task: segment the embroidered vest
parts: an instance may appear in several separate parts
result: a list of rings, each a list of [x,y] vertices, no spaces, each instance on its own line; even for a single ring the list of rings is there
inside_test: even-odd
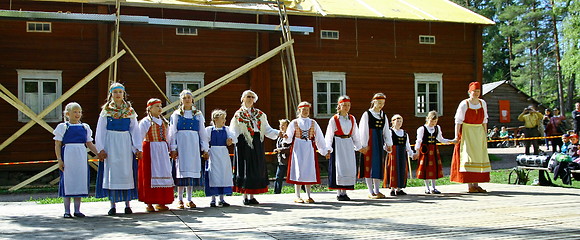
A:
[[[432,134],[430,133],[429,132],[426,126],[422,126],[424,127],[424,130],[422,142],[425,144],[434,144],[438,143],[438,140],[436,139],[438,134],[438,129],[440,129],[436,126],[435,125],[435,130]]]
[[[294,135],[297,139],[298,138],[305,140],[312,140],[313,142],[315,135],[314,120],[311,120],[311,125],[309,129],[307,130],[302,130],[299,126],[297,121],[295,121],[295,131]]]
[[[148,142],[161,142],[166,141],[167,125],[164,121],[161,126],[151,120],[151,125],[145,137],[145,141]]]

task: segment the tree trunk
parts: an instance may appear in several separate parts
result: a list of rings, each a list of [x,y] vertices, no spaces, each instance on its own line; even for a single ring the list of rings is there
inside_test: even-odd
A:
[[[561,58],[560,56],[559,41],[557,25],[557,23],[554,10],[554,0],[550,0],[550,3],[552,8],[551,19],[553,31],[554,43],[555,47],[556,65],[557,68],[556,77],[558,88],[558,95],[559,105],[562,112],[570,110],[568,108],[564,108],[563,93],[563,89],[562,85],[561,68],[560,62]],[[568,95],[572,94],[569,90]],[[568,104],[567,107],[571,106],[572,105]]]

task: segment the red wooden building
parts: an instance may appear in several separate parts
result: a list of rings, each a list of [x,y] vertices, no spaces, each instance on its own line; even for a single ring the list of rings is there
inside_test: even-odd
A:
[[[375,92],[384,92],[388,98],[384,109],[388,115],[401,114],[405,120],[403,128],[408,130],[413,141],[415,129],[424,123],[424,115],[430,110],[438,110],[442,115],[439,122],[447,138],[453,137],[453,116],[459,101],[467,97],[468,82],[482,80],[482,29],[493,22],[447,0],[410,0],[402,1],[380,0],[295,0],[285,2],[293,29],[294,48],[301,98],[314,104],[313,116],[325,128],[334,110],[336,99],[341,94],[350,95],[353,103],[352,113],[358,118],[369,106],[370,99]],[[182,88],[196,89],[208,84],[266,52],[280,45],[281,32],[270,25],[279,25],[278,13],[266,4],[258,3],[192,0],[186,1],[165,0],[159,1],[121,0],[121,36],[166,95],[173,101]],[[47,1],[14,0],[0,2],[0,83],[38,114],[100,64],[110,57],[114,26],[115,1],[94,0],[61,0]],[[277,126],[277,119],[285,118],[281,62],[280,57],[274,57],[204,98],[199,104],[208,120],[210,111],[216,108],[226,109],[230,117],[239,106],[241,91],[252,88],[259,96],[258,107],[268,114],[271,126]],[[0,150],[0,162],[12,162],[54,159],[52,134],[37,124]],[[106,97],[109,76],[105,70],[44,118],[52,128],[62,120],[61,111],[68,101],[78,101],[83,107],[84,121],[95,127],[98,113]],[[135,109],[143,116],[146,100],[162,96],[132,57],[127,54],[119,59],[117,80],[125,85]],[[0,142],[8,139],[30,120],[10,104],[1,104]]]

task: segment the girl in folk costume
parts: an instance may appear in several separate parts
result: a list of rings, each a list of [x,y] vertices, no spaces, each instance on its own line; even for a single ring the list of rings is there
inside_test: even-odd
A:
[[[226,112],[220,109],[216,109],[211,113],[212,121],[212,126],[210,126],[205,129],[207,138],[205,141],[209,143],[209,159],[206,163],[205,186],[205,192],[206,196],[211,196],[210,207],[227,207],[231,205],[224,201],[224,195],[231,195],[232,193],[233,180],[231,160],[227,146],[232,145],[233,139],[228,127],[224,126],[226,121]],[[220,200],[216,206],[216,197],[219,195]]]
[[[171,116],[170,120],[169,137],[169,141],[171,149],[171,156],[175,161],[175,183],[177,186],[179,200],[178,205],[178,209],[184,209],[183,194],[185,187],[187,190],[187,207],[192,208],[197,207],[192,201],[193,186],[200,186],[202,169],[201,162],[202,150],[206,156],[209,149],[208,143],[205,140],[207,139],[203,114],[193,106],[193,93],[189,90],[183,90],[180,94],[180,106]]]
[[[63,197],[65,211],[64,218],[72,218],[70,210],[70,199],[74,198],[74,217],[86,217],[80,211],[81,197],[88,197],[89,185],[89,170],[87,160],[86,146],[94,153],[99,153],[92,141],[92,131],[88,125],[80,122],[82,115],[82,108],[77,102],[72,102],[67,104],[63,113],[65,122],[58,124],[53,132],[55,143],[55,152],[60,170],[59,197]]]
[[[125,214],[131,214],[130,201],[138,198],[137,185],[137,160],[135,156],[140,159],[142,155],[141,151],[142,147],[142,137],[140,133],[137,119],[137,115],[126,98],[126,94],[124,86],[119,83],[114,83],[110,86],[107,102],[103,107],[98,120],[95,140],[97,149],[101,155],[107,155],[106,159],[99,164],[96,188],[96,198],[108,197],[111,203],[111,208],[107,215],[116,215],[116,209],[115,203],[121,201],[125,201]]]
[[[438,115],[436,111],[430,111],[427,115],[426,120],[426,124],[417,129],[417,137],[415,145],[415,152],[414,159],[419,159],[418,168],[416,174],[418,179],[424,179],[426,189],[425,194],[440,194],[441,192],[436,189],[436,179],[443,177],[442,163],[439,151],[436,143],[448,143],[454,141],[443,138],[441,128],[437,123],[438,121]],[[430,188],[429,183],[431,183],[431,190]]]
[[[452,159],[451,174],[450,180],[454,182],[464,183],[468,183],[468,192],[472,193],[479,192],[488,192],[480,187],[478,183],[490,181],[490,174],[491,168],[487,150],[487,142],[486,133],[488,116],[487,113],[487,106],[485,101],[479,98],[481,91],[481,85],[478,81],[470,83],[468,92],[469,98],[461,102],[458,107],[455,117],[455,138],[458,142],[455,146]]]
[[[382,109],[385,104],[386,96],[382,93],[378,93],[373,96],[371,103],[371,108],[363,113],[360,122],[360,138],[364,153],[361,157],[359,163],[358,178],[364,178],[369,192],[369,198],[374,199],[382,199],[386,196],[379,192],[380,181],[384,176],[383,170],[384,166],[383,162],[386,155],[383,148],[386,147],[387,152],[391,152],[392,143],[391,132],[389,128],[388,119]]]
[[[318,162],[316,154],[317,149],[326,156],[330,158],[330,151],[326,150],[326,145],[323,133],[318,124],[314,120],[309,118],[311,105],[307,102],[301,102],[298,106],[297,114],[298,118],[292,121],[289,125],[286,132],[287,137],[285,142],[292,144],[291,151],[288,161],[287,183],[295,184],[295,192],[297,197],[294,202],[299,203],[314,203],[314,200],[310,196],[312,184],[321,184]],[[305,184],[305,190],[308,198],[304,200],[300,196],[301,186]]]
[[[361,150],[362,154],[366,153],[362,148],[357,124],[354,116],[350,115],[349,112],[351,105],[350,98],[345,95],[338,98],[337,113],[329,121],[325,137],[327,149],[331,151],[329,162],[329,189],[337,189],[337,200],[342,201],[349,201],[350,199],[346,193],[346,190],[354,190],[354,186],[356,181],[356,162],[355,151]]]
[[[388,154],[386,167],[385,171],[384,186],[391,188],[391,196],[408,195],[401,189],[406,187],[408,175],[407,174],[408,170],[407,163],[409,157],[413,156],[413,151],[410,146],[408,134],[402,129],[403,119],[401,115],[397,114],[391,118],[392,128],[390,129],[393,143],[392,151]]]
[[[278,136],[283,133],[271,127],[268,122],[266,114],[252,106],[258,100],[258,96],[251,90],[247,90],[242,93],[241,100],[242,106],[235,114],[230,123],[229,127],[232,132],[233,140],[236,145],[234,163],[234,191],[238,192],[243,194],[243,201],[244,205],[260,204],[254,197],[254,194],[264,193],[268,191],[268,187],[269,181],[267,172],[263,142],[264,136],[274,140]]]
[[[147,116],[140,121],[139,125],[141,134],[144,138],[143,144],[143,156],[139,164],[138,176],[139,184],[138,186],[139,200],[147,204],[146,211],[153,212],[157,209],[163,211],[170,210],[165,204],[171,204],[174,198],[172,170],[172,165],[169,156],[169,145],[167,141],[168,122],[162,115],[162,103],[160,99],[152,98],[147,103]],[[154,203],[158,205],[154,209],[153,205]]]

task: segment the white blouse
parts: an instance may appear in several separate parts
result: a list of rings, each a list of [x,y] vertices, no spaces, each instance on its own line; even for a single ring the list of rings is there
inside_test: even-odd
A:
[[[60,141],[62,141],[65,133],[66,133],[67,129],[66,122],[64,123],[59,123],[52,133],[56,136],[54,136],[53,140]],[[69,127],[72,126],[83,126],[85,129],[87,134],[87,138],[86,142],[92,142],[93,140],[92,135],[93,133],[89,125],[85,123],[71,124],[69,122]]]
[[[422,142],[424,135],[424,127],[422,126],[417,129],[417,137],[415,145],[415,150],[418,151]],[[441,128],[438,124],[436,127],[438,128],[438,134],[436,137],[437,140],[442,143],[448,143],[452,141],[452,140],[447,139],[443,138]],[[435,131],[435,127],[431,127],[426,124],[424,126],[426,127],[428,132],[431,134]]]
[[[482,99],[478,99],[481,101],[481,104],[472,104],[468,102],[470,101],[465,100],[461,101],[457,109],[455,116],[455,123],[458,124],[462,124],[465,119],[465,114],[468,108],[474,109],[478,109],[483,108],[484,110],[484,118],[483,123],[487,123],[488,121],[488,115],[487,106],[486,102]]]
[[[291,122],[288,126],[286,133],[287,137],[284,141],[286,143],[292,143],[292,141],[296,131],[295,126],[296,122],[301,130],[307,131],[311,128],[311,124],[314,123],[315,135],[315,143],[319,151],[322,155],[326,155],[328,150],[326,145],[325,138],[321,129],[317,123],[313,120],[309,118],[305,118],[299,117]],[[301,138],[298,135],[297,138]]]
[[[362,148],[363,148],[367,147],[369,138],[369,128],[368,124],[369,120],[368,111],[365,111],[362,116],[360,122],[360,126],[359,131],[361,144]],[[390,130],[388,117],[387,117],[385,113],[385,119],[383,119],[385,122],[382,133],[384,142],[387,146],[393,146],[391,132]],[[376,119],[380,119],[380,112],[375,112],[371,109],[368,109],[371,113]]]
[[[413,151],[410,145],[409,137],[407,133],[406,139],[405,148],[408,155],[408,156],[412,156],[414,152]],[[403,129],[396,130],[392,128],[391,128],[398,137],[403,137],[403,133],[404,135],[405,133]]]
[[[350,119],[347,114],[347,116],[339,116],[339,122],[344,134],[347,134],[351,132],[351,128],[353,128],[351,137],[353,141],[354,145],[354,150],[357,151],[362,148],[361,140],[360,139],[358,127],[356,121],[356,119],[353,115],[354,123],[354,127]],[[334,138],[334,132],[338,130],[334,117],[330,118],[325,137],[326,142],[327,150],[333,152],[332,145]]]

